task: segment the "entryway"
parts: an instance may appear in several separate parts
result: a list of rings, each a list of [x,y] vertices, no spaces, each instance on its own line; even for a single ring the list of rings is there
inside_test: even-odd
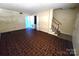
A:
[[[25,23],[26,29],[36,29],[37,25],[36,27],[37,21],[37,16],[26,16],[25,19]]]

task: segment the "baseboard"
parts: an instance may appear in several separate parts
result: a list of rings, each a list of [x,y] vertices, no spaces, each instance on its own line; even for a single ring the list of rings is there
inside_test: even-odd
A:
[[[1,33],[5,33],[14,31],[26,29],[24,28],[19,28],[21,29],[17,29],[6,31],[1,32]]]
[[[72,41],[72,36],[65,34],[61,33],[58,37],[62,38],[66,40]]]

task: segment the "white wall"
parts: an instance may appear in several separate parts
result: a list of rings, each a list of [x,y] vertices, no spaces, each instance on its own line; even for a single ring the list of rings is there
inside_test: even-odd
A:
[[[54,11],[54,15],[56,19],[62,23],[62,25],[60,25],[60,31],[65,34],[72,35],[73,31],[74,22],[75,22],[76,13],[75,9],[57,9],[55,10]]]
[[[75,27],[73,28],[75,28],[73,34],[73,44],[75,55],[78,55],[79,57],[79,13],[78,11],[77,18],[75,23]]]
[[[15,30],[24,29],[25,27],[25,16],[27,16],[27,14],[19,14],[19,12],[12,11],[3,9],[0,9],[0,33],[3,32],[14,31]]]
[[[39,28],[41,31],[48,32],[48,24],[49,14],[49,10],[42,12],[39,13]]]

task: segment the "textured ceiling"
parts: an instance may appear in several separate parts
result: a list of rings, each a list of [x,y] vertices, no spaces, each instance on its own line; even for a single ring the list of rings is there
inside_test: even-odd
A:
[[[15,11],[22,12],[30,14],[32,14],[42,11],[53,8],[53,9],[58,8],[66,8],[73,7],[77,4],[73,3],[75,4],[69,3],[0,3],[0,8],[7,9]]]

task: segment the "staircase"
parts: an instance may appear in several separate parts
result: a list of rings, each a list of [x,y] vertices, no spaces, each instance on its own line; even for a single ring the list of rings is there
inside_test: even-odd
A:
[[[52,31],[55,32],[53,33],[57,35],[57,36],[61,34],[60,30],[59,30],[61,25],[62,25],[60,21],[59,21],[54,17],[53,16],[52,25]]]
[[[53,16],[52,25],[52,31],[54,34],[56,36],[63,39],[71,41],[72,40],[72,36],[65,34],[60,32],[60,26],[62,26],[62,23],[59,21],[54,17]]]

